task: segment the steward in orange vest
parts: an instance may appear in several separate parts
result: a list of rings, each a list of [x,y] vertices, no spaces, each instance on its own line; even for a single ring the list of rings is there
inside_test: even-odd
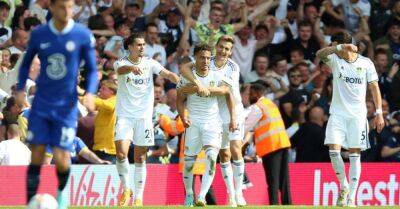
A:
[[[250,108],[250,112],[245,122],[245,133],[246,133],[254,129],[254,137],[257,155],[262,158],[264,168],[268,187],[269,200],[271,205],[277,205],[279,199],[278,195],[280,190],[282,204],[286,205],[291,204],[288,163],[289,161],[289,154],[288,150],[291,146],[289,138],[286,132],[284,124],[278,107],[270,100],[264,97],[266,90],[266,83],[263,81],[257,81],[251,84],[249,99],[252,105]]]

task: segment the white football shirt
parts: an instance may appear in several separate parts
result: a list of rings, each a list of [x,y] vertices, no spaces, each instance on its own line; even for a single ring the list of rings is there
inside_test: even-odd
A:
[[[28,165],[31,161],[31,152],[27,146],[22,142],[18,139],[11,139],[3,141],[0,144],[0,165]]]
[[[154,93],[153,74],[159,75],[164,68],[156,61],[146,57],[141,58],[141,60],[137,63],[132,62],[128,57],[125,57],[120,59],[114,63],[114,68],[117,72],[117,69],[123,66],[138,66],[143,73],[140,75],[136,75],[131,72],[126,74],[117,76],[118,82],[118,86],[116,100],[116,115],[118,116],[136,118],[141,118],[152,117],[153,112],[154,100]]]
[[[237,121],[242,119],[243,106],[240,91],[239,80],[240,74],[240,70],[238,65],[232,60],[228,59],[224,66],[218,68],[216,65],[216,61],[215,57],[212,57],[210,66],[210,70],[217,72],[221,76],[230,81],[231,89],[234,98],[235,106],[235,113]],[[230,122],[230,116],[228,108],[225,97],[218,97],[220,115],[223,122],[225,124]]]
[[[197,123],[205,123],[217,121],[221,121],[220,114],[219,116],[218,98],[214,96],[210,97],[200,97],[197,93],[187,96],[186,107],[189,112],[189,118],[192,122]],[[210,69],[207,75],[203,77],[198,75],[193,67],[193,74],[204,87],[217,87],[225,83],[230,84],[224,77],[219,75],[220,74],[216,72],[211,70]],[[191,82],[186,80],[182,75],[179,83],[176,88],[180,88]]]
[[[329,113],[343,116],[344,117],[366,117],[367,112],[366,105],[366,92],[368,83],[379,80],[373,62],[368,58],[358,55],[358,58],[353,62],[348,62],[334,54],[328,55],[327,65],[331,67],[333,76],[333,92],[332,101]]]

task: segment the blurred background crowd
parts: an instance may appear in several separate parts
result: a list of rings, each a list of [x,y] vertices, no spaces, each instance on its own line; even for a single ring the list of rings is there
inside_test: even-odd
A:
[[[220,0],[75,0],[74,20],[85,25],[91,29],[96,39],[96,52],[100,84],[96,102],[97,112],[89,112],[81,105],[75,149],[71,151],[74,163],[102,163],[115,160],[114,130],[115,120],[115,98],[118,82],[112,63],[127,54],[121,42],[132,33],[144,33],[146,38],[145,54],[159,62],[169,70],[178,74],[180,65],[193,57],[193,45],[204,42],[214,45],[219,36],[227,34],[234,36],[235,42],[231,59],[240,65],[241,93],[244,107],[248,110],[250,105],[248,98],[250,83],[261,79],[268,89],[266,96],[278,105],[292,143],[290,162],[329,162],[328,149],[323,145],[332,92],[332,73],[329,67],[316,58],[316,51],[329,45],[331,35],[340,31],[347,31],[352,34],[360,54],[373,60],[379,77],[379,84],[383,100],[383,115],[386,121],[386,126],[381,134],[370,128],[369,139],[372,148],[362,153],[362,160],[375,162],[390,161],[400,162],[400,1],[390,0]],[[27,133],[27,120],[32,99],[35,94],[35,81],[40,71],[40,61],[36,58],[32,64],[26,90],[27,97],[24,105],[17,104],[14,97],[19,65],[26,49],[30,33],[35,27],[48,21],[52,14],[47,10],[51,0],[0,0],[0,7],[0,165],[5,163],[6,153],[15,152],[24,153],[29,156],[29,149],[23,148]],[[181,137],[170,134],[161,124],[168,120],[175,120],[177,116],[176,103],[176,86],[160,77],[154,77],[155,88],[154,121],[156,144],[148,151],[148,163],[179,163]],[[246,162],[260,162],[250,136],[243,150]],[[368,118],[370,122],[374,117],[375,108],[370,94],[367,98]],[[78,87],[78,92],[82,91],[85,72],[83,63]],[[14,140],[14,145],[5,142]]]

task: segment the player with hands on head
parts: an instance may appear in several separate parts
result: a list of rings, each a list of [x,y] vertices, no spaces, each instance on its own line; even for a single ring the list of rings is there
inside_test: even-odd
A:
[[[360,151],[370,148],[368,137],[368,127],[366,101],[367,86],[370,89],[376,109],[375,118],[373,123],[378,132],[381,132],[384,126],[384,120],[382,114],[382,100],[378,84],[378,76],[375,69],[374,63],[368,58],[357,53],[358,50],[356,46],[352,44],[352,38],[350,34],[346,32],[340,32],[332,36],[332,46],[321,49],[317,53],[318,58],[327,64],[332,69],[333,79],[333,94],[330,109],[330,115],[326,130],[325,144],[329,147],[329,152],[332,165],[338,179],[340,183],[341,191],[337,200],[337,206],[355,206],[355,197],[361,172]],[[350,183],[347,181],[344,164],[340,152],[342,147],[349,150],[350,165],[349,176]]]

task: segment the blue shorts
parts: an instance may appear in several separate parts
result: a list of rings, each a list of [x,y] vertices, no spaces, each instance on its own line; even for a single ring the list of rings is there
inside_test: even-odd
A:
[[[69,151],[73,145],[73,142],[76,135],[77,123],[77,119],[69,119],[59,120],[52,117],[39,114],[35,111],[31,111],[29,117],[28,127],[27,142],[31,144],[40,145],[49,145],[52,147],[58,147],[65,150]]]

